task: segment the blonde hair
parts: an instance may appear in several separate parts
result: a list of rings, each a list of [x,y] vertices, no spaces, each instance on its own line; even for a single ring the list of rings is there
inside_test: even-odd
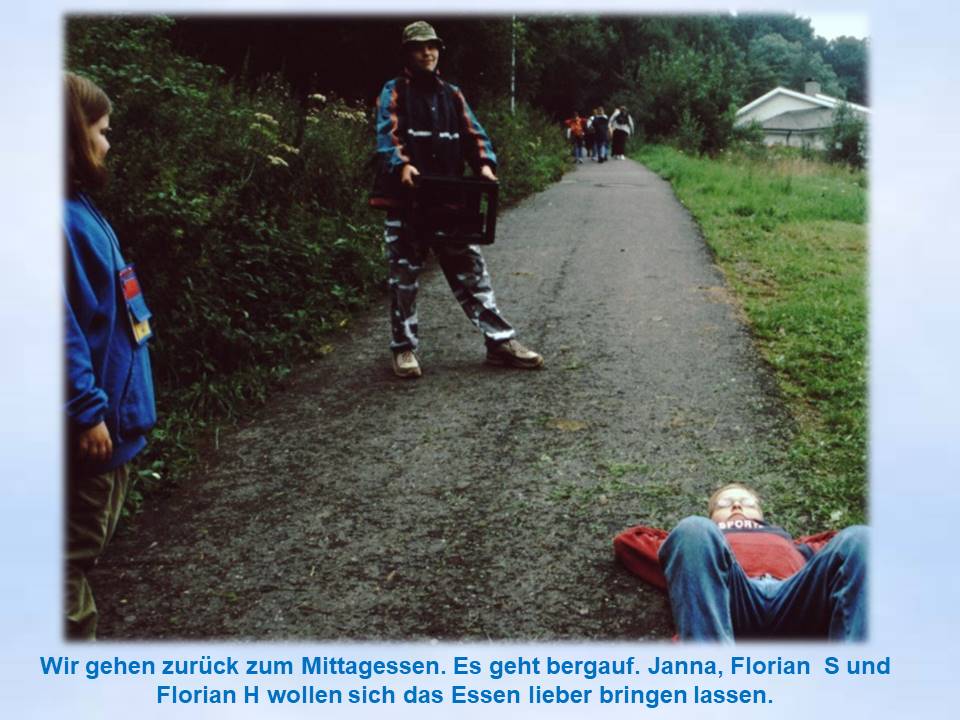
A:
[[[752,488],[742,483],[734,482],[725,485],[717,489],[710,497],[708,501],[708,516],[712,516],[716,508],[716,503],[720,495],[727,490],[736,488],[741,489],[749,493],[757,500],[758,508],[762,508],[760,498],[757,492]]]

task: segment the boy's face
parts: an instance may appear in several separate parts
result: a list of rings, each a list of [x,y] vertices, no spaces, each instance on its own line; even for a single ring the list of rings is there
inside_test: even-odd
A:
[[[426,42],[420,42],[408,43],[407,50],[408,65],[413,69],[431,72],[435,71],[438,64],[440,48],[439,44],[435,42],[430,41]]]
[[[740,515],[748,519],[760,520],[764,517],[757,497],[743,488],[733,487],[722,492],[716,499],[711,519],[715,522],[723,522],[735,515]]]

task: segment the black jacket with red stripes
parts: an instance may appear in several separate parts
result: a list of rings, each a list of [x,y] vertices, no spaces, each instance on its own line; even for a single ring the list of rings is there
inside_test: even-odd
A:
[[[497,159],[488,135],[473,113],[458,87],[441,79],[436,73],[412,72],[406,68],[404,73],[385,84],[378,99],[376,117],[378,172],[370,203],[374,207],[388,208],[402,206],[404,197],[400,183],[400,174],[404,165],[411,164],[422,174],[461,177],[467,163],[477,174],[484,163],[496,169]]]

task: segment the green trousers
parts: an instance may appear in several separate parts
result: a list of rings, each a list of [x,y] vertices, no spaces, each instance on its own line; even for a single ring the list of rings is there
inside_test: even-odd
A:
[[[67,486],[66,573],[66,637],[91,640],[95,638],[98,616],[97,608],[87,574],[94,565],[112,536],[120,517],[130,480],[127,466],[124,465],[100,475],[90,476],[70,471]]]

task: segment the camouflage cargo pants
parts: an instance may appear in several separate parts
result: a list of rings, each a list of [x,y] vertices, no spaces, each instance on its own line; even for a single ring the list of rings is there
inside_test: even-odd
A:
[[[98,613],[87,574],[91,570],[115,531],[124,503],[130,479],[127,465],[123,465],[114,470],[93,476],[70,473],[67,489],[66,568],[66,637],[76,639],[95,639]]]
[[[430,247],[414,240],[399,216],[390,213],[385,222],[384,237],[389,265],[389,291],[391,306],[391,351],[416,350],[419,344],[416,300],[419,287],[418,280]],[[488,345],[497,344],[513,338],[517,334],[509,322],[500,314],[483,257],[476,246],[449,245],[437,244],[432,249],[455,297],[472,323],[480,329]]]

